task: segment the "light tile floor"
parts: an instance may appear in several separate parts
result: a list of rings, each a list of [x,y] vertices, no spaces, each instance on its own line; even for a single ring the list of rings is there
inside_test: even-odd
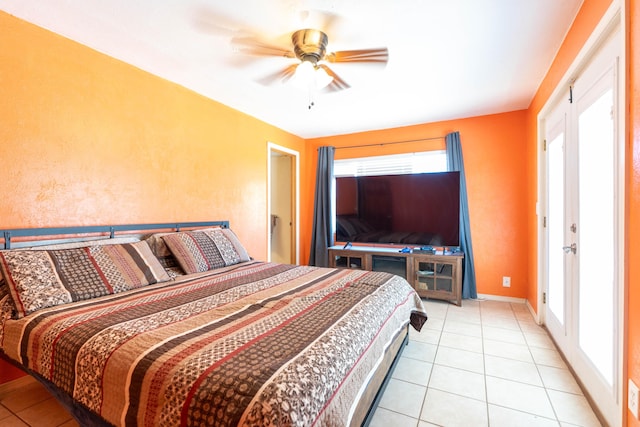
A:
[[[78,425],[69,414],[49,393],[46,389],[33,378],[25,376],[2,386],[0,393],[0,427],[22,427],[26,426],[49,427],[77,427]]]
[[[425,302],[429,319],[420,333],[410,329],[410,340],[395,370],[371,422],[370,427],[484,426],[501,427],[555,426],[560,427],[601,425],[572,375],[545,330],[537,325],[525,305],[487,300],[464,300],[461,308],[449,303],[429,300]]]
[[[462,308],[444,302],[424,301],[430,317],[420,334],[411,329],[410,342],[405,349],[374,415],[371,427],[483,426],[500,427],[554,426],[560,427],[600,425],[583,394],[544,330],[535,324],[525,305],[501,302],[464,300]],[[0,390],[0,427],[35,426],[39,427],[60,426],[69,427],[78,425],[41,385],[27,376]]]

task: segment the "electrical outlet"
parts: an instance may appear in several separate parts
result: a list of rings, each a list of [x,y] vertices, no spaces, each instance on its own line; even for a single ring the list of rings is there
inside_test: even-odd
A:
[[[503,279],[502,283],[503,287],[510,287],[511,283],[511,278],[508,276],[504,276]]]
[[[639,420],[639,390],[637,385],[629,378],[628,387],[628,407],[630,411],[633,415],[634,419]]]

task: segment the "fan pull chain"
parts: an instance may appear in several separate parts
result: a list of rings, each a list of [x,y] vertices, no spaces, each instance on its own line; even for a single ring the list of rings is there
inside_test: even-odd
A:
[[[315,104],[314,100],[313,99],[313,95],[311,91],[309,92],[308,103],[308,109],[310,110]]]
[[[317,81],[315,79],[311,79],[308,84],[307,87],[307,107],[309,110],[316,105],[316,96],[320,91],[318,87]]]

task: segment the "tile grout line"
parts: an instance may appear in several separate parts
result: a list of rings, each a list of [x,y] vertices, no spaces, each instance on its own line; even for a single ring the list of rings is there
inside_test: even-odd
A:
[[[422,414],[426,403],[427,397],[429,390],[429,384],[431,383],[433,372],[434,367],[436,363],[435,362],[438,352],[440,348],[440,343],[442,338],[442,334],[444,330],[444,325],[445,325],[449,310],[449,306],[446,306],[443,323],[442,322],[442,327],[439,332],[438,342],[437,342],[433,360],[431,364],[431,369],[429,374],[429,378],[426,385],[425,394],[420,409],[418,417],[418,421],[417,426],[420,426],[420,421],[424,421],[433,424],[429,421],[422,419]]]
[[[544,389],[545,396],[547,397],[549,404],[555,417],[555,421],[559,424],[563,423],[559,418],[558,414],[549,394],[549,392],[539,368],[539,365],[536,360],[529,344],[525,337],[525,341],[527,345],[527,349],[531,356],[535,366],[536,372],[537,372]],[[518,321],[518,325],[524,337],[524,332],[521,327],[519,319]]]
[[[482,304],[479,308],[480,314],[480,329],[482,350],[483,366],[484,375],[485,397],[485,404],[487,424],[488,427],[491,427],[491,420],[489,408],[489,400],[488,391],[487,376],[486,355],[485,351],[484,328],[484,324],[482,310]]]
[[[554,364],[538,363],[534,357],[534,350],[554,351],[544,345],[538,346],[544,342],[536,341],[537,345],[531,345],[525,332],[523,323],[527,323],[527,319],[522,318],[521,314],[513,304],[509,303],[507,310],[500,314],[508,314],[515,322],[517,329],[505,328],[502,329],[516,331],[524,339],[524,343],[519,342],[496,340],[497,341],[520,346],[526,345],[526,354],[531,358],[531,362],[513,358],[503,358],[506,360],[511,360],[529,365],[533,363],[535,369],[531,373],[536,372],[541,384],[526,382],[526,377],[522,380],[515,380],[487,374],[487,355],[485,345],[485,339],[490,339],[485,334],[485,327],[484,318],[493,314],[493,308],[479,303],[477,307],[480,318],[480,336],[484,382],[485,397],[484,402],[487,427],[491,425],[489,401],[488,396],[488,378],[495,378],[537,388],[544,388],[543,392],[552,410],[545,415],[505,405],[499,401],[491,404],[498,408],[502,408],[511,412],[521,414],[521,416],[536,417],[555,423],[560,423],[558,413],[551,400],[550,391],[557,391],[576,396],[581,395],[569,391],[565,391],[561,388],[557,389],[548,387],[542,377],[541,368],[547,366],[554,369]],[[479,353],[464,348],[444,346],[440,348],[443,342],[443,334],[451,322],[477,324],[473,322],[467,322],[463,314],[453,311],[448,305],[442,312],[438,311],[438,316],[443,316],[439,329],[433,329],[434,333],[439,333],[437,340],[429,341],[417,341],[435,345],[435,349],[429,377],[426,383],[426,392],[420,408],[418,419],[418,426],[423,422],[432,423],[426,419],[422,419],[423,411],[426,406],[426,398],[430,390],[436,390],[480,402],[482,400],[446,390],[432,387],[433,370],[440,366],[476,374],[478,371],[436,363],[437,357],[445,348],[463,352]],[[416,419],[407,414],[392,411],[414,420]],[[541,335],[548,338],[548,334],[542,330]],[[527,333],[535,333],[527,328]],[[421,384],[408,382],[412,384],[420,385]],[[493,357],[502,358],[498,355]]]
[[[19,420],[27,426],[32,427],[30,423],[28,422],[17,413],[12,410],[5,405],[0,403],[11,415],[8,417],[4,418],[4,420],[12,418],[15,418]],[[33,407],[34,406],[38,404],[36,403],[27,407],[20,411],[26,410]]]

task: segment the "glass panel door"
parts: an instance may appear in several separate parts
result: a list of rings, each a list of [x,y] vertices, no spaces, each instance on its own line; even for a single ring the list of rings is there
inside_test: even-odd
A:
[[[566,305],[569,300],[570,289],[564,285],[570,280],[571,266],[563,249],[565,242],[569,237],[567,230],[568,214],[565,210],[571,203],[566,198],[569,192],[565,190],[568,184],[566,176],[566,125],[569,106],[565,103],[560,103],[546,119],[546,130],[545,134],[546,150],[547,179],[546,183],[547,205],[546,227],[547,233],[547,274],[545,323],[561,348],[566,347],[567,326],[566,315]]]
[[[549,254],[549,281],[548,302],[550,310],[563,326],[565,322],[564,315],[565,298],[564,293],[564,256],[561,248],[563,247],[565,226],[564,201],[565,194],[564,185],[554,185],[549,188],[549,213],[548,217],[549,239],[549,245],[552,249]],[[564,131],[548,143],[549,177],[550,182],[564,183]]]
[[[614,127],[612,111],[613,103],[612,76],[607,76],[608,81],[604,81],[590,89],[595,92],[577,106],[583,108],[578,117],[579,201],[580,229],[578,230],[579,290],[578,342],[581,350],[609,386],[613,385],[614,352],[613,343],[614,325],[615,256],[616,252],[615,239],[615,150]]]
[[[617,77],[617,60],[620,50],[620,32],[616,30],[575,80],[570,102],[561,103],[545,117],[547,145],[546,164],[546,204],[547,210],[546,281],[547,302],[544,311],[547,328],[588,393],[609,425],[619,425],[622,411],[620,355],[622,338],[620,332],[621,308],[622,246],[624,242],[622,219],[624,189],[618,183],[623,183],[623,142],[618,136],[618,95],[621,91]]]

